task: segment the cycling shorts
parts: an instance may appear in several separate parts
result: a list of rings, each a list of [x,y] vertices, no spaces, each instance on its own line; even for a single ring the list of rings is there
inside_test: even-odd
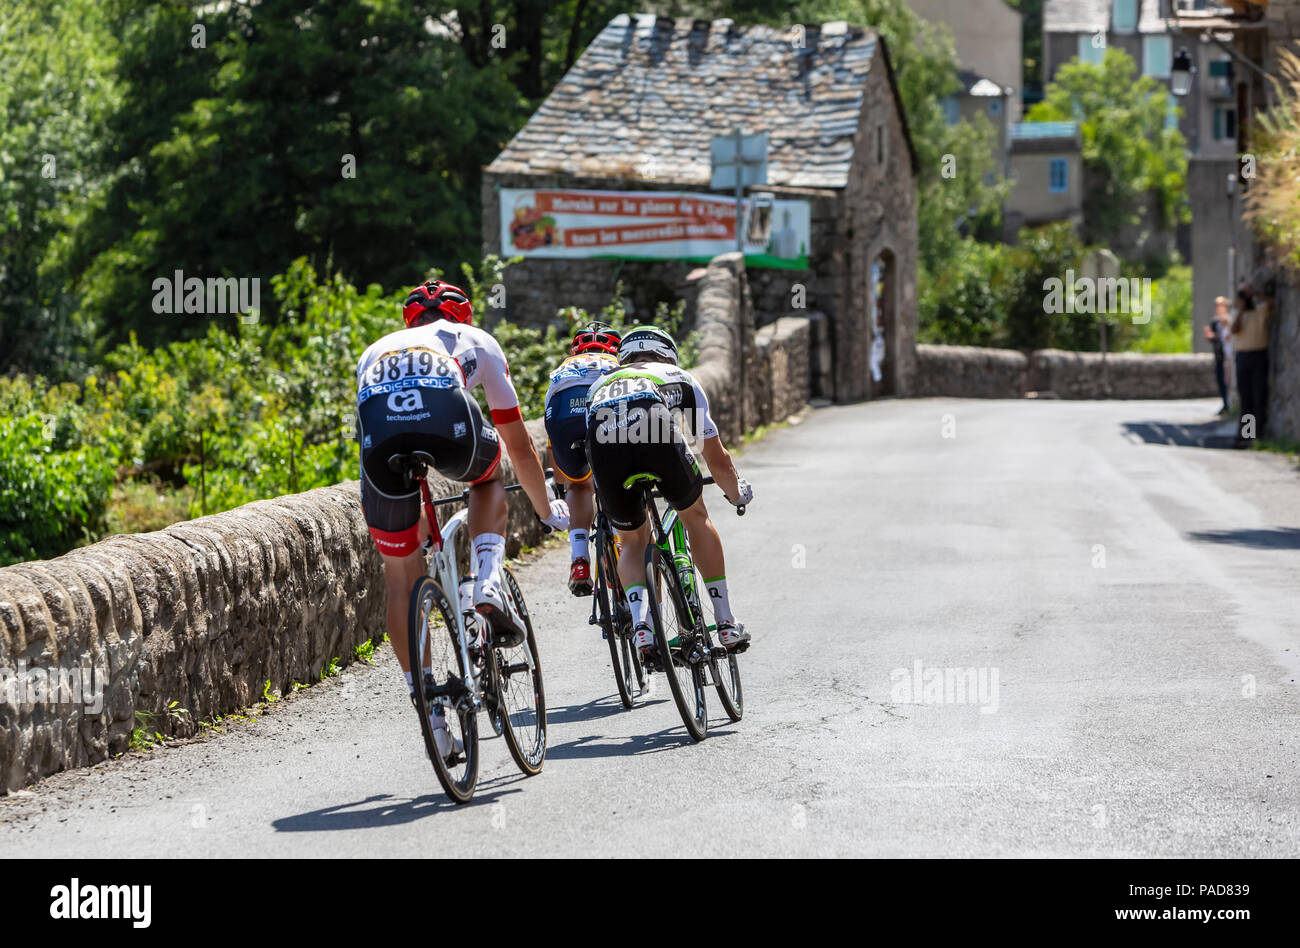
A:
[[[492,477],[500,463],[501,449],[496,429],[483,418],[478,405],[465,388],[419,389],[372,396],[358,407],[359,424],[362,510],[377,548],[386,555],[404,558],[417,550],[421,500],[418,484],[405,484],[402,474],[389,470],[388,460],[392,455],[423,451],[432,455],[437,472],[452,480],[477,484]]]
[[[552,393],[545,406],[544,422],[555,468],[571,481],[578,482],[586,480],[591,473],[586,454],[581,445],[575,450],[571,445],[585,440],[587,425],[586,419],[587,387],[575,386]]]
[[[624,403],[615,415],[597,411],[588,419],[587,442],[599,502],[611,524],[618,530],[635,530],[646,522],[646,513],[642,502],[640,484],[630,489],[623,486],[626,479],[635,474],[650,473],[658,477],[657,487],[666,501],[678,512],[689,507],[702,495],[703,480],[698,463],[688,445],[677,421],[660,398],[642,398]]]

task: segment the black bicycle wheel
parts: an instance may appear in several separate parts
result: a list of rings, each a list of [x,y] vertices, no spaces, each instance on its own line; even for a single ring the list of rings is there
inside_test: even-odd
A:
[[[408,643],[416,706],[427,751],[439,781],[447,795],[458,804],[468,803],[473,794],[478,780],[478,733],[472,695],[465,685],[465,671],[455,629],[454,615],[445,595],[436,581],[426,575],[417,582],[412,594],[408,630]],[[441,713],[453,738],[461,743],[463,750],[446,760],[438,751],[430,716],[435,710]]]
[[[509,568],[502,565],[504,586],[526,626],[526,639],[514,648],[492,647],[493,675],[503,733],[511,754],[524,775],[533,776],[541,771],[547,750],[547,724],[542,671],[531,620],[522,594]]]
[[[705,696],[704,667],[707,661],[691,610],[686,601],[670,555],[651,543],[646,554],[647,598],[661,664],[665,670],[675,702],[690,735],[696,741],[703,740],[707,733],[708,720]]]
[[[737,656],[722,646],[716,632],[717,623],[715,612],[699,567],[692,562],[687,597],[689,605],[698,611],[708,650],[709,679],[716,689],[723,708],[730,720],[734,722],[741,720],[743,713],[743,693]]]
[[[616,552],[610,535],[606,532],[598,533],[596,547],[598,562],[595,592],[601,626],[605,634],[610,653],[619,696],[625,709],[632,709],[641,690],[641,673],[639,660],[630,641],[630,629],[627,623],[619,621],[622,589],[618,581]]]

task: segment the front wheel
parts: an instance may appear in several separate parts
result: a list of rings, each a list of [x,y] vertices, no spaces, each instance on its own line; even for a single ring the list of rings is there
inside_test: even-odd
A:
[[[704,668],[707,661],[706,644],[701,640],[689,606],[686,601],[671,556],[652,543],[646,553],[647,598],[660,662],[665,670],[676,705],[690,736],[697,741],[703,740],[707,734],[708,718],[706,705]]]
[[[473,696],[465,684],[466,672],[458,639],[455,615],[440,586],[430,576],[420,578],[413,590],[408,625],[408,648],[415,702],[427,751],[440,784],[449,797],[458,804],[468,803],[473,794],[478,780],[478,746],[477,719]],[[439,752],[431,717],[441,717],[452,739],[462,745],[461,750],[445,759]]]

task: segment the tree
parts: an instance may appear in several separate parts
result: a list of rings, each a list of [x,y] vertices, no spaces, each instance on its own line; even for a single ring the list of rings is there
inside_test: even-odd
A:
[[[124,46],[120,71],[127,95],[102,156],[114,182],[72,255],[85,272],[86,306],[114,343],[134,329],[145,344],[204,332],[206,320],[154,314],[152,280],[180,271],[187,277],[269,278],[304,253],[358,284],[398,285],[479,253],[481,172],[521,122],[527,110],[506,73],[505,58],[475,68],[454,40],[429,26],[445,7],[433,4],[343,2],[306,6],[289,0],[266,0],[254,5],[170,4],[139,9],[126,2],[118,4]],[[203,24],[202,46],[193,27]]]
[[[57,251],[83,217],[87,196],[98,191],[101,182],[92,161],[95,143],[104,137],[106,119],[117,101],[111,73],[115,45],[96,4],[88,0],[57,0],[45,5],[20,5],[0,18],[0,369],[63,375],[84,356],[88,333],[73,317],[76,301],[68,291],[66,271],[58,264]]]
[[[1029,121],[1079,121],[1081,129],[1084,162],[1088,171],[1084,210],[1084,236],[1088,243],[1109,244],[1124,228],[1141,224],[1148,194],[1154,201],[1154,224],[1163,231],[1191,219],[1186,197],[1186,142],[1176,127],[1167,127],[1171,104],[1169,94],[1159,82],[1149,76],[1136,76],[1136,62],[1122,50],[1109,48],[1100,66],[1077,61],[1063,65],[1045,91],[1044,100],[1029,110]]]

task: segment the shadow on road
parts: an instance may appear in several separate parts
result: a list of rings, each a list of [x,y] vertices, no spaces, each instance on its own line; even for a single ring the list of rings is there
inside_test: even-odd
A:
[[[388,794],[379,794],[356,802],[323,808],[275,820],[271,824],[278,832],[314,832],[379,828],[410,823],[442,811],[462,809],[440,792],[401,801]],[[510,785],[526,779],[520,774],[479,785],[471,802],[462,808],[469,809],[478,804],[490,803],[503,796],[521,792],[521,788]],[[363,809],[358,808],[371,803],[378,805]]]
[[[671,750],[677,750],[697,744],[680,724],[648,735],[638,735],[622,739],[613,739],[600,735],[590,735],[547,749],[547,759],[584,759],[633,756]],[[711,727],[705,742],[735,732]]]
[[[593,701],[583,704],[547,708],[547,723],[570,723],[595,720],[627,713],[617,695],[608,695]],[[663,699],[657,696],[651,696],[646,702],[647,706]]]
[[[1233,449],[1235,434],[1235,423],[1230,419],[1217,419],[1212,421],[1196,424],[1171,423],[1155,421],[1125,422],[1122,427],[1131,440],[1136,439],[1152,444],[1223,449]]]
[[[1300,550],[1300,528],[1288,527],[1275,528],[1235,529],[1190,532],[1186,535],[1191,539],[1220,544],[1237,545],[1258,549]]]

